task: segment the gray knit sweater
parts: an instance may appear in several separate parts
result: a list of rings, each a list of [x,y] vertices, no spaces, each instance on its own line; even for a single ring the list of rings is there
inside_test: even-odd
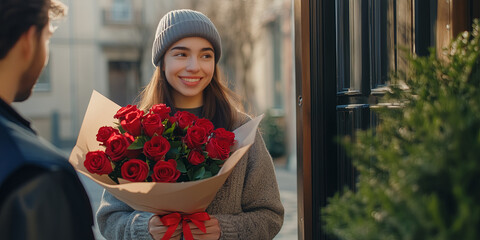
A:
[[[265,240],[272,239],[279,231],[283,223],[284,211],[280,198],[273,163],[261,135],[257,132],[255,141],[249,150],[237,164],[224,184],[217,193],[215,198],[205,211],[211,215],[215,216],[219,221],[222,233],[220,239],[224,240],[231,239],[246,239]],[[96,216],[99,228],[103,236],[107,239],[152,239],[148,231],[148,221],[153,215],[152,213],[136,211],[113,196],[105,190]],[[245,117],[235,125],[235,129],[250,119]]]

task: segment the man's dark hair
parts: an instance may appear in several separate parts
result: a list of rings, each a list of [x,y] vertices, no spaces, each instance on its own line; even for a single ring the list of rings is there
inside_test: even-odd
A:
[[[65,5],[55,0],[0,0],[0,59],[3,59],[14,45],[22,34],[28,30],[32,26],[36,26],[38,33],[43,29],[48,22],[49,18],[52,19],[64,16],[66,11]]]

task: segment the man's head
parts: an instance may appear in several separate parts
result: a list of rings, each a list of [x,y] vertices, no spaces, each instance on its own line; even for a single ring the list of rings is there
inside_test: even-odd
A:
[[[48,59],[48,41],[51,35],[50,20],[64,15],[66,10],[65,6],[61,3],[55,0],[0,0],[0,62],[12,56],[11,60],[19,61],[18,55],[25,58],[18,62],[18,66],[25,63],[28,64],[22,68],[18,68],[22,71],[19,75],[18,85],[14,99],[14,101],[22,101],[28,98],[36,81]]]

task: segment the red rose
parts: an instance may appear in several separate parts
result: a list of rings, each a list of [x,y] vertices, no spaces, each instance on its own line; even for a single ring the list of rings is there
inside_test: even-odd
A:
[[[196,165],[200,164],[205,161],[205,158],[202,152],[197,150],[193,150],[192,152],[191,150],[188,156],[188,162],[192,164],[192,165]]]
[[[215,138],[211,138],[208,142],[206,146],[206,151],[208,152],[208,156],[211,158],[224,160],[228,158],[230,151],[230,146],[223,144]]]
[[[216,129],[212,132],[214,133],[213,138],[217,139],[218,143],[223,145],[224,144],[229,146],[227,147],[234,145],[235,138],[235,134],[232,132],[228,131],[223,128],[219,128],[217,129]]]
[[[142,149],[136,149],[134,150],[127,150],[126,153],[126,157],[130,159],[134,159],[139,158],[143,151]]]
[[[198,147],[205,143],[208,139],[208,135],[206,134],[205,129],[197,126],[193,126],[188,128],[186,136],[184,137],[184,141],[187,146],[191,149],[197,148]]]
[[[181,174],[179,170],[177,170],[177,164],[175,160],[171,159],[167,161],[158,161],[155,165],[153,170],[152,179],[155,182],[174,182],[179,178],[180,174]]]
[[[144,146],[144,152],[147,157],[155,161],[157,161],[161,160],[170,149],[170,144],[167,139],[161,136],[153,136],[151,140],[146,142]]]
[[[123,159],[126,155],[127,149],[130,144],[128,142],[124,135],[118,134],[113,134],[105,143],[106,151],[105,149],[106,154],[110,157],[112,161],[118,161]]]
[[[126,157],[130,159],[134,159],[138,158],[143,151],[143,149],[137,149],[133,150],[127,149],[126,153]],[[129,144],[129,145],[135,141],[135,140],[134,136],[131,135],[127,132],[126,132],[123,134],[127,140]]]
[[[150,113],[145,116],[143,121],[142,123],[144,131],[144,133],[150,137],[152,137],[155,133],[159,136],[163,134],[164,129],[165,129],[162,123],[162,120],[159,114],[154,114]]]
[[[136,110],[130,112],[125,115],[123,120],[119,121],[124,130],[128,132],[135,137],[141,135],[141,121],[143,117],[144,112],[140,110]]]
[[[178,125],[181,129],[185,129],[187,127],[191,126],[197,118],[195,115],[186,111],[177,111],[174,116],[176,118]]]
[[[127,132],[126,132],[122,135],[124,135],[130,144],[134,142],[135,141],[135,137]]]
[[[137,159],[130,159],[122,165],[121,170],[122,178],[134,182],[144,182],[146,179],[148,175],[149,171],[147,163],[141,160]]]
[[[86,158],[84,162],[84,165],[87,170],[92,173],[99,174],[108,174],[112,172],[113,170],[110,161],[104,151],[93,151],[86,154]]]
[[[112,127],[106,126],[102,126],[104,127],[100,127],[96,136],[96,139],[97,141],[102,143],[103,144],[109,139],[112,134],[120,134],[119,130]]]
[[[168,108],[165,104],[155,104],[157,105],[153,105],[150,109],[150,112],[159,115],[161,119],[161,121],[168,118],[171,110],[169,106]]]
[[[136,105],[128,105],[125,107],[120,108],[114,116],[114,118],[119,119],[120,121],[125,119],[126,114],[127,114],[133,111],[137,111],[138,109]]]
[[[213,131],[214,127],[214,126],[210,120],[203,118],[201,119],[197,119],[195,122],[194,126],[197,126],[205,129],[206,134],[208,135]]]

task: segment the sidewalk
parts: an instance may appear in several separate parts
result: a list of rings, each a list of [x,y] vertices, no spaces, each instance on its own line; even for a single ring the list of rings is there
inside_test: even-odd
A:
[[[285,212],[284,223],[279,233],[274,239],[277,240],[291,240],[298,239],[297,210],[297,187],[296,172],[293,170],[288,170],[284,168],[276,167],[277,180],[279,185],[281,200],[285,208]]]
[[[296,173],[291,170],[287,170],[282,167],[277,167],[276,170],[280,191],[281,199],[285,209],[285,215],[284,224],[280,232],[274,239],[277,240],[290,240],[297,239],[297,206],[296,183]],[[88,178],[80,174],[78,175],[83,183],[90,198],[94,214],[99,206],[103,189],[103,188]],[[105,240],[98,231],[97,225],[95,225],[94,233],[97,240]]]

